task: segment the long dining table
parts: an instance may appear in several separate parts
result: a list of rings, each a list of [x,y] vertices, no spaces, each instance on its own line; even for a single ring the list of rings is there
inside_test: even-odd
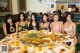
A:
[[[1,40],[0,41],[0,53],[75,53],[75,47],[73,39],[69,37],[70,36],[65,34],[59,33],[48,32],[44,30],[38,31],[32,30],[30,31],[23,31],[18,33],[14,33],[7,36]],[[8,47],[5,49],[4,46]],[[38,36],[33,35],[35,34]]]

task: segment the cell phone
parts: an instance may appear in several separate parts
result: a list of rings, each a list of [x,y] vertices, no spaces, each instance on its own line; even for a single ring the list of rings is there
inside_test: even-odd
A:
[[[2,45],[1,48],[1,53],[8,53],[8,46],[6,45]]]

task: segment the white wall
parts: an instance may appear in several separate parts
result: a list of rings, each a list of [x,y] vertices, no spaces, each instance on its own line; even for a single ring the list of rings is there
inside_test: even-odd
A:
[[[30,0],[26,0],[26,7],[27,11],[30,11]]]
[[[51,8],[50,4],[51,5],[51,0],[42,0],[41,4],[40,2],[37,1],[39,0],[27,0],[27,3],[29,1],[28,5],[31,5],[26,7],[28,8],[29,7],[28,11],[29,10],[31,10],[33,12],[41,12],[45,13],[49,11],[54,11],[56,8],[56,6],[55,1],[57,0],[54,0],[54,2],[52,2],[54,4],[54,8]]]

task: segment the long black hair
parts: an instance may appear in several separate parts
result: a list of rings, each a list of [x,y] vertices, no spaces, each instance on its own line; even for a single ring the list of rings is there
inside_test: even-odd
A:
[[[7,14],[5,17],[4,21],[6,24],[10,24],[6,21],[11,18],[12,19],[12,23],[14,23],[13,16],[11,14]]]
[[[32,24],[33,19],[32,21],[32,14],[34,16],[36,24],[37,22],[37,14],[36,13],[32,13],[31,16],[30,24]]]
[[[32,16],[34,16],[36,24],[36,26],[34,26],[38,29],[36,30],[39,30],[39,22],[37,22],[37,14],[36,13],[32,13],[31,16],[31,18],[29,26],[29,30],[32,30],[33,28],[32,24],[33,20],[32,21]]]
[[[49,22],[48,14],[46,13],[43,14],[43,19],[45,15],[47,18],[47,22]],[[43,24],[44,22],[44,20],[42,19]]]
[[[22,20],[25,21],[26,20],[24,12],[20,12],[18,16],[18,22],[22,21],[20,20],[20,16],[23,15],[24,19]]]
[[[66,19],[68,15],[70,15],[72,20],[74,17],[74,13],[70,12],[68,12],[66,17]]]

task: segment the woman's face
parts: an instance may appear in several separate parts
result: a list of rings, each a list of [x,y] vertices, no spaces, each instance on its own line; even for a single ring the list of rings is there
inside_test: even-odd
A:
[[[8,23],[12,23],[12,21],[11,16],[7,21]]]
[[[54,21],[58,21],[59,18],[58,15],[56,15],[53,17]]]
[[[35,20],[35,16],[33,14],[32,16],[32,20]]]
[[[21,21],[22,19],[23,21],[24,17],[21,13],[20,18]]]
[[[68,15],[67,17],[67,21],[70,21],[71,19],[71,15]]]
[[[46,22],[48,17],[44,15],[43,17],[43,21]]]

